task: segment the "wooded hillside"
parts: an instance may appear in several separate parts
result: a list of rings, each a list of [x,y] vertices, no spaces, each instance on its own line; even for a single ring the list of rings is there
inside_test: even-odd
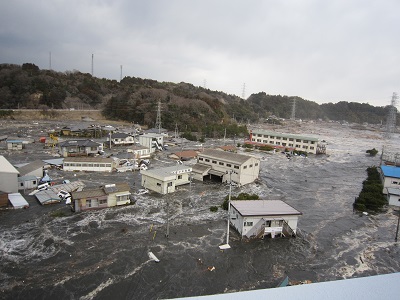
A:
[[[12,64],[0,64],[0,109],[11,109],[24,108],[33,109],[68,108],[81,109],[101,109],[106,118],[133,122],[152,127],[156,121],[157,103],[161,101],[162,117],[162,126],[172,131],[177,125],[180,131],[199,132],[206,136],[221,135],[226,127],[229,134],[242,134],[246,133],[246,127],[236,125],[265,120],[273,116],[280,118],[291,118],[293,102],[296,101],[296,119],[317,119],[354,122],[385,123],[389,107],[375,107],[368,104],[342,102],[325,104],[320,104],[293,96],[269,95],[264,92],[253,94],[246,100],[234,95],[229,95],[220,91],[213,91],[187,83],[158,82],[154,80],[131,77],[125,77],[120,81],[96,78],[87,73],[76,71],[57,72],[49,70],[40,70],[35,64],[27,63],[21,66]]]

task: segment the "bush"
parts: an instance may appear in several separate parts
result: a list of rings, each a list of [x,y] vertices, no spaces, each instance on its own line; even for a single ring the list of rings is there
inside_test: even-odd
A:
[[[217,212],[218,211],[218,207],[216,206],[211,206],[210,209],[211,212]]]
[[[232,196],[231,194],[231,200],[258,200],[259,198],[259,196],[255,194],[241,193],[240,194],[236,196]],[[224,201],[221,206],[224,210],[228,210],[228,206],[229,194],[225,197]]]
[[[364,211],[368,210],[373,211],[378,211],[382,210],[385,205],[387,204],[387,200],[382,193],[383,187],[380,178],[379,174],[376,167],[369,167],[367,170],[367,179],[363,183],[363,187],[359,195],[355,200],[353,206],[355,210]]]
[[[378,149],[377,151],[375,148],[368,150],[365,152],[371,156],[376,156],[378,152]]]

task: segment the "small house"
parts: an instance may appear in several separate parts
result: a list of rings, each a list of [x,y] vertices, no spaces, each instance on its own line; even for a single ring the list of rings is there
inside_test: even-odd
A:
[[[62,142],[61,141],[58,145],[60,154],[64,157],[87,156],[93,156],[99,154],[102,150],[103,152],[103,145],[101,144],[88,139],[84,140],[69,140]]]
[[[276,235],[291,236],[296,235],[298,218],[302,213],[298,211],[283,201],[279,200],[238,200],[234,201],[231,201],[229,216],[230,223],[239,233],[242,237],[251,238],[259,238],[268,235],[275,237]]]
[[[32,175],[39,178],[43,177],[44,171],[44,167],[45,163],[42,161],[40,160],[36,160],[32,162],[19,167],[18,168],[18,169],[20,176],[27,176]]]
[[[36,176],[32,175],[27,175],[23,176],[19,176],[18,179],[18,190],[35,189],[37,188],[40,177],[39,180]]]
[[[133,158],[137,160],[150,158],[151,157],[150,153],[150,149],[144,146],[140,145],[134,145],[127,149],[127,152],[132,153],[133,153]]]
[[[133,136],[126,133],[120,132],[119,133],[115,133],[111,134],[110,135],[107,139],[108,142],[112,141],[111,142],[112,144],[116,146],[121,145],[131,145],[135,143],[134,138]]]
[[[7,142],[7,149],[10,150],[22,150],[24,148],[24,144],[22,140],[9,140],[5,141]]]
[[[131,203],[131,197],[130,188],[127,183],[120,183],[116,184],[109,184],[102,187],[80,191],[73,192],[71,193],[72,199],[72,204],[74,211],[78,212],[87,210],[104,208],[122,205],[125,205]]]
[[[391,187],[387,188],[387,197],[389,205],[398,206],[400,206],[400,189],[398,188],[389,188]]]

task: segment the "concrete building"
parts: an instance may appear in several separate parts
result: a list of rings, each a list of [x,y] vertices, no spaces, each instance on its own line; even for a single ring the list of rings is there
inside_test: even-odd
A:
[[[193,167],[193,178],[200,181],[209,180],[220,182],[230,182],[235,183],[238,185],[243,185],[254,182],[259,177],[260,163],[259,159],[251,156],[218,150],[206,150],[203,152],[198,154],[197,162]]]
[[[245,142],[251,144],[260,146],[267,145],[273,146],[275,148],[284,150],[286,149],[293,150],[302,151],[313,154],[317,154],[320,150],[317,148],[322,148],[323,146],[319,144],[318,138],[299,135],[292,134],[278,133],[272,131],[260,130],[251,130],[249,140]]]
[[[58,145],[60,154],[64,157],[87,156],[92,156],[98,154],[102,151],[103,151],[103,145],[101,144],[88,139],[84,140],[69,140],[62,142],[61,141]]]
[[[18,193],[18,178],[19,172],[4,156],[0,156],[0,191],[7,193]]]
[[[158,150],[158,151],[162,151],[163,150],[164,140],[164,136],[163,134],[153,133],[145,133],[147,134],[139,135],[139,143],[143,146],[147,147],[150,151],[150,153],[152,153]]]
[[[112,172],[118,165],[118,161],[112,158],[96,157],[66,157],[63,163],[63,167],[64,171],[77,171],[98,172]]]
[[[398,188],[389,188],[391,187],[387,188],[387,197],[389,205],[398,206],[400,206],[400,189]]]
[[[182,185],[190,183],[190,175],[192,171],[191,167],[183,165],[177,165],[175,166],[167,167],[158,169],[142,170],[140,172],[142,176],[141,180],[141,184],[143,187],[161,194],[173,193],[176,189],[176,187]]]
[[[128,204],[132,201],[129,184],[125,183],[119,183],[117,184],[109,184],[99,188],[84,190],[71,193],[72,199],[72,204],[74,211],[78,212],[87,210],[104,208]]]
[[[394,166],[390,166],[382,165],[378,170],[379,174],[380,172],[381,180],[383,185],[383,189],[382,193],[387,195],[388,191],[387,188],[392,188],[396,189],[400,188],[400,167]]]
[[[281,200],[238,200],[236,201],[231,201],[231,204],[229,214],[230,223],[239,233],[243,237],[252,238],[259,237],[263,237],[270,234],[272,238],[278,235],[291,236],[296,235],[298,217],[303,214]]]

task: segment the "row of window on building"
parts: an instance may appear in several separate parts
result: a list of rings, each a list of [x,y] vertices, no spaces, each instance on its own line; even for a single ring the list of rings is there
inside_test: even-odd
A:
[[[272,141],[271,140],[284,140],[306,144],[310,143],[311,144],[315,144],[316,142],[311,140],[297,139],[288,137],[272,136],[271,134],[271,136],[259,134],[254,134],[255,137],[270,138],[270,140],[271,138],[270,143],[274,142]],[[264,142],[267,143],[266,139]],[[260,139],[256,140],[259,141]]]
[[[258,139],[257,140],[253,139],[253,141],[255,141],[259,143],[261,143],[275,145],[286,147],[293,147],[294,145],[293,143],[286,143],[270,140],[271,141]],[[304,145],[296,144],[295,143],[295,148],[306,149],[314,150],[315,148],[314,146],[310,146]],[[311,141],[312,144],[315,144],[313,143],[315,142]]]
[[[238,169],[240,168],[239,165],[233,165],[229,163],[225,163],[220,161],[218,162],[215,160],[211,160],[212,165],[213,164],[217,164],[221,166],[226,166],[228,168],[232,168],[232,165],[234,169]],[[210,159],[205,158],[201,157],[199,157],[199,161],[210,162]],[[252,168],[253,166],[251,163],[249,166],[243,166],[243,169],[247,169],[247,167]],[[255,163],[254,166],[259,166],[258,165],[258,163]]]

